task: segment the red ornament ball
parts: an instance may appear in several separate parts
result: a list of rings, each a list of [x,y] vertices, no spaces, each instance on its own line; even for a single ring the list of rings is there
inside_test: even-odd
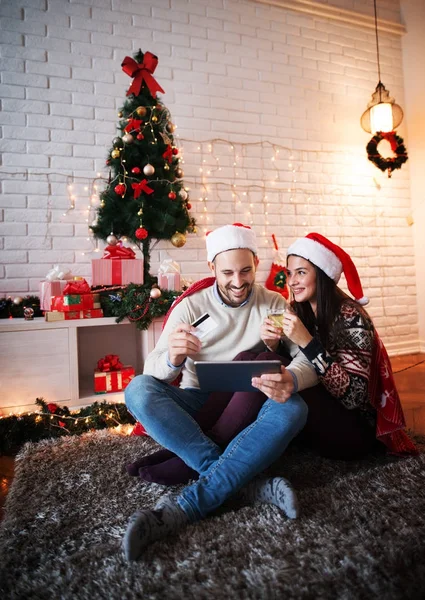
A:
[[[144,135],[140,132],[139,132],[136,137],[137,137],[138,140],[142,140],[144,139]]]
[[[146,239],[148,236],[148,232],[145,228],[141,227],[142,228],[138,228],[135,233],[136,238],[142,240]]]
[[[175,200],[176,198],[176,193],[172,191],[168,194],[168,198],[171,200]]]
[[[177,155],[179,153],[179,149],[175,147],[172,148],[172,153],[173,155]]]
[[[141,173],[141,169],[139,167],[136,167],[132,168],[131,172],[134,174],[139,174]]]
[[[121,183],[115,186],[114,191],[119,195],[124,195],[126,191],[126,185]]]
[[[187,203],[187,209],[190,210],[191,210],[192,206],[190,203]]]

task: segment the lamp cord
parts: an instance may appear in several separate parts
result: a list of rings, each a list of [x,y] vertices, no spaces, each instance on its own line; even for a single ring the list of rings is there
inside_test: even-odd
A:
[[[379,52],[378,33],[377,12],[376,0],[374,0],[374,4],[375,24],[376,44],[377,52],[378,75],[379,80],[379,84],[381,84],[381,76],[380,67]]]

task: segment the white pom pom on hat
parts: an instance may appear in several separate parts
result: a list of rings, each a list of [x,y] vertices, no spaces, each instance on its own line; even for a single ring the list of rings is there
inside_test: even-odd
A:
[[[344,273],[349,291],[357,302],[362,305],[369,304],[369,299],[363,293],[361,282],[356,268],[350,256],[341,248],[320,234],[316,233],[310,233],[306,237],[297,239],[287,250],[287,256],[292,255],[297,255],[307,260],[318,267],[336,283],[338,283],[342,273]]]
[[[225,225],[207,233],[206,241],[207,255],[208,262],[212,262],[219,253],[235,249],[249,249],[257,256],[258,250],[255,232],[248,226],[239,223],[235,223],[231,225]]]

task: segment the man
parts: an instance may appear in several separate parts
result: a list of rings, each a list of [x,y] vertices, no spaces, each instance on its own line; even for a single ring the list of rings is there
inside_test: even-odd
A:
[[[135,560],[147,545],[175,532],[184,525],[204,518],[276,460],[306,423],[307,405],[295,391],[317,384],[314,370],[296,346],[284,338],[293,359],[288,368],[282,366],[281,373],[263,375],[252,380],[253,385],[266,395],[267,399],[254,422],[234,438],[224,451],[203,433],[193,417],[208,399],[208,392],[200,391],[194,364],[195,360],[232,360],[240,351],[262,349],[264,345],[260,337],[260,329],[269,308],[284,308],[286,303],[282,296],[254,283],[258,263],[256,238],[251,228],[238,224],[221,226],[206,237],[208,266],[215,277],[215,284],[185,298],[173,308],[155,349],[147,358],[143,374],[133,379],[125,393],[127,407],[136,419],[142,423],[148,434],[160,444],[175,453],[200,474],[199,480],[188,486],[176,497],[162,497],[153,510],[138,511],[131,519],[122,543],[128,560]],[[244,491],[246,499],[275,503],[291,518],[297,517],[296,495],[282,477],[251,483]],[[217,325],[201,342],[191,324],[207,312]],[[179,389],[171,384],[180,373],[182,377]]]

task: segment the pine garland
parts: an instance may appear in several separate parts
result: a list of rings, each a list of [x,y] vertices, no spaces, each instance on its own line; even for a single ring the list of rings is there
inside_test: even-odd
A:
[[[0,318],[24,318],[24,308],[27,307],[34,309],[34,317],[41,317],[43,314],[40,308],[40,301],[39,297],[35,296],[26,296],[22,298],[22,301],[17,304],[9,297],[0,299]]]
[[[127,424],[134,424],[135,420],[129,412],[124,403],[97,402],[72,413],[66,406],[60,407],[54,403],[46,403],[43,398],[36,398],[36,404],[41,408],[38,412],[21,415],[14,415],[0,419],[0,455],[14,455],[27,442],[37,442],[43,439],[56,438],[66,435],[77,435],[90,431]]]
[[[122,287],[114,286],[110,288],[103,288],[100,294],[100,301],[105,316],[115,316],[117,324],[127,318],[127,319],[135,323],[137,328],[143,330],[148,329],[153,319],[165,316],[174,301],[183,292],[172,290],[173,291],[161,290],[160,298],[152,298],[151,295],[152,286],[156,286],[151,281],[157,281],[153,279],[144,285],[131,284]],[[97,288],[92,288],[95,293]]]

